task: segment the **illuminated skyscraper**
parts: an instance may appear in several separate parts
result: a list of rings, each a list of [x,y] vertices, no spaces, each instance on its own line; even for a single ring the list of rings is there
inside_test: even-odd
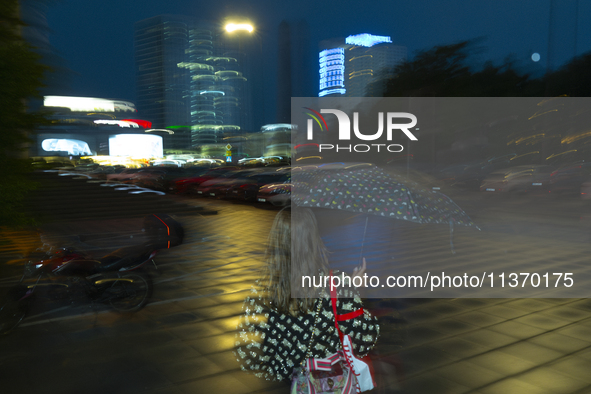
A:
[[[365,34],[360,34],[341,39],[328,40],[320,42],[319,65],[319,97],[328,96],[358,97],[373,96],[379,96],[382,92],[376,92],[372,83],[378,79],[385,77],[387,72],[397,65],[406,60],[407,56],[407,48],[403,46],[393,45],[390,37]]]
[[[198,147],[205,144],[221,144],[225,132],[234,134],[251,130],[250,113],[251,100],[244,71],[246,56],[243,52],[239,36],[230,36],[223,34],[222,25],[181,16],[162,15],[136,23],[135,45],[137,74],[138,106],[141,113],[152,121],[155,128],[168,128],[174,130],[175,144],[168,144],[167,148],[184,149]]]
[[[179,16],[161,15],[141,21],[136,23],[134,40],[135,52],[137,103],[139,112],[147,119],[151,121],[155,129],[174,128],[174,134],[165,138],[165,148],[172,149],[178,149],[187,148],[189,144],[189,120],[188,116],[189,100],[189,74],[186,69],[177,66],[186,60],[185,52],[189,41],[189,34],[190,20]]]
[[[344,40],[340,39],[333,39],[320,42],[320,46],[321,50],[319,54],[319,97],[328,96],[344,96],[346,92],[345,81],[345,55]]]

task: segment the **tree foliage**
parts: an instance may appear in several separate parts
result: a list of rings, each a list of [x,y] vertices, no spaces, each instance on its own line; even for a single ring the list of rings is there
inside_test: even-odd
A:
[[[20,32],[23,25],[18,16],[18,0],[3,0],[0,10],[0,82],[0,141],[0,207],[0,225],[22,225],[30,222],[23,210],[23,202],[27,193],[34,188],[35,184],[29,181],[26,175],[30,169],[28,160],[22,157],[30,140],[30,136],[38,125],[46,122],[44,115],[29,110],[28,106],[29,100],[39,97],[45,73],[47,69],[40,61],[40,56],[34,50],[21,36]]]
[[[539,78],[533,78],[530,74],[519,71],[512,60],[506,60],[502,65],[496,65],[489,61],[481,65],[473,65],[471,56],[479,50],[475,41],[464,41],[454,44],[439,46],[418,53],[415,58],[402,63],[390,70],[385,70],[384,74],[391,76],[375,82],[381,87],[384,97],[555,97],[559,96],[582,97],[591,97],[591,52],[578,56],[557,70],[550,72]]]
[[[496,65],[488,61],[479,70],[470,64],[470,58],[473,53],[479,51],[475,41],[463,41],[455,44],[440,46],[421,52],[412,60],[407,61],[386,72],[393,77],[375,83],[382,84],[383,96],[388,97],[505,97],[536,96],[542,94],[543,90],[539,81],[530,78],[530,75],[519,72],[510,60],[501,65]]]
[[[543,81],[545,88],[546,96],[553,97],[559,96],[580,97],[591,97],[591,51],[575,58],[557,70],[545,76]]]
[[[486,116],[495,119],[511,118],[514,105],[510,97],[591,97],[591,52],[575,58],[559,69],[536,78],[520,70],[510,59],[499,65],[488,62],[476,64],[474,54],[480,52],[475,41],[464,41],[459,43],[435,47],[418,53],[414,58],[384,72],[388,77],[378,81],[385,97],[504,97],[508,100],[498,101],[495,108],[487,108]],[[431,160],[435,160],[435,149],[450,151],[453,144],[457,146],[479,136],[486,137],[488,144],[472,145],[479,148],[464,149],[463,155],[471,153],[475,156],[501,156],[508,153],[511,148],[507,144],[515,131],[503,123],[493,131],[483,120],[476,117],[477,108],[470,108],[470,101],[462,101],[462,108],[453,108],[453,115],[465,114],[457,124],[450,120],[446,123],[448,127],[429,126],[438,132],[423,136],[423,140],[432,140],[431,152],[423,143],[415,153],[415,157]],[[552,133],[553,139],[544,137],[534,150],[544,153],[538,157],[548,157],[562,152],[565,148],[556,137],[564,131]],[[540,132],[545,126],[533,127],[534,122],[530,122],[523,128],[521,137],[530,137]],[[589,149],[579,143],[578,150],[587,154]],[[421,126],[421,130],[430,130],[427,126]],[[473,124],[468,123],[468,119],[474,120]],[[527,156],[531,160],[537,160],[532,156]],[[457,154],[454,159],[461,160]],[[422,122],[428,125],[428,119]]]

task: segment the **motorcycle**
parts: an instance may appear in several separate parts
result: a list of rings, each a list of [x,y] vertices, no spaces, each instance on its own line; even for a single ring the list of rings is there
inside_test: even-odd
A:
[[[151,278],[147,271],[150,262],[157,269],[154,259],[158,250],[148,244],[136,246],[123,247],[98,259],[70,248],[62,248],[57,250],[37,251],[30,256],[24,267],[24,272],[18,284],[10,289],[0,304],[0,335],[5,334],[17,327],[23,321],[38,295],[50,300],[66,300],[72,304],[81,299],[88,301],[93,305],[97,303],[108,305],[117,312],[126,313],[136,312],[144,307],[151,297],[153,286]]]

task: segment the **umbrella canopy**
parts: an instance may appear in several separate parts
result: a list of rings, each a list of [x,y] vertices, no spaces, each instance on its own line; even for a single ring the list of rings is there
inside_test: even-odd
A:
[[[351,168],[329,168],[303,169],[293,173],[292,203],[302,207],[334,209],[380,216],[420,223],[443,223],[452,225],[460,225],[477,227],[467,214],[447,196],[439,192],[422,189],[416,184],[411,184],[395,174],[386,173],[383,169],[372,165],[364,165]]]

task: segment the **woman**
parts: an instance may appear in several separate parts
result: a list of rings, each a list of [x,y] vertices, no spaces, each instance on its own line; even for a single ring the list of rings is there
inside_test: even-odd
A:
[[[303,289],[311,296],[304,298],[292,298],[292,290],[301,290],[302,276],[322,278],[329,275],[327,252],[318,231],[316,220],[312,211],[306,208],[297,208],[292,210],[288,207],[277,213],[269,238],[264,275],[255,285],[243,305],[244,317],[239,325],[235,352],[243,370],[253,372],[256,376],[271,380],[291,380],[295,368],[300,368],[307,358],[324,358],[337,352],[341,346],[335,327],[335,320],[328,288]],[[363,357],[373,348],[379,335],[379,326],[376,318],[365,312],[354,319],[338,322],[342,333],[352,335],[354,354]],[[340,288],[338,292],[337,311],[340,315],[362,308],[362,302],[354,288]],[[365,260],[363,266],[353,272],[360,277],[365,272]]]

